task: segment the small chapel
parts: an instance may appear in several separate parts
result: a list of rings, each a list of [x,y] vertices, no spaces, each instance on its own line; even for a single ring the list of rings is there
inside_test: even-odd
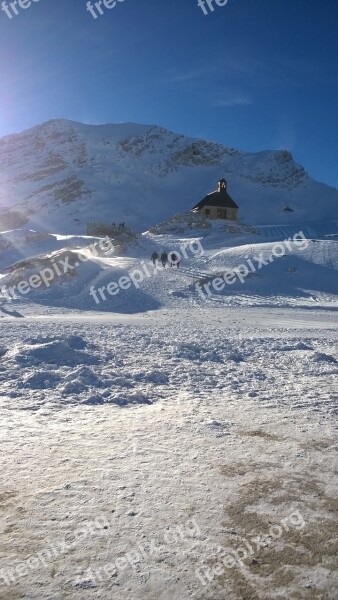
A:
[[[226,220],[237,221],[239,207],[230,196],[227,191],[227,182],[223,177],[218,183],[218,189],[210,193],[202,199],[199,203],[194,206],[191,210],[210,219],[222,219]]]

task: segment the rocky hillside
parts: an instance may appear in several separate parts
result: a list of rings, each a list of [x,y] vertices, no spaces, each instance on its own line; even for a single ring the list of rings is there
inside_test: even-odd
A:
[[[0,138],[0,230],[27,225],[48,231],[85,233],[87,221],[97,220],[109,223],[123,221],[131,227],[141,231],[177,213],[187,211],[207,193],[216,188],[217,180],[224,175],[228,181],[230,194],[239,205],[241,219],[248,224],[292,224],[334,220],[338,215],[338,190],[312,180],[300,165],[294,162],[291,154],[285,150],[248,153],[203,140],[192,139],[156,126],[129,124],[86,125],[66,120],[53,120],[24,132]]]

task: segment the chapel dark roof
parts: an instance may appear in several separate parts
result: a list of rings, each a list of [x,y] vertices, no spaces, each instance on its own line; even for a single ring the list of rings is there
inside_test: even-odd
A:
[[[218,186],[218,190],[210,193],[206,196],[197,204],[191,209],[197,211],[206,206],[210,206],[224,208],[239,208],[237,204],[233,200],[227,192],[226,187],[226,182],[224,179],[220,179]]]

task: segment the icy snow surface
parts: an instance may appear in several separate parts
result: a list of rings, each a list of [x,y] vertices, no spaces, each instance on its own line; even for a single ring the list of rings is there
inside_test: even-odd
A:
[[[4,317],[1,326],[1,468],[0,522],[3,544],[0,568],[7,570],[68,539],[68,546],[16,579],[10,586],[0,585],[0,599],[58,600],[64,598],[78,599],[211,600],[254,598],[335,598],[334,557],[334,508],[336,500],[334,455],[338,362],[335,310],[243,307],[157,311],[139,315],[43,314],[22,318]],[[288,527],[279,539],[253,550],[252,556],[203,585],[195,570],[217,567],[224,548],[235,551],[247,540],[268,535],[270,526],[278,525],[296,511],[304,528]],[[99,517],[107,524],[73,542],[74,533]],[[126,556],[131,559],[108,571],[96,572]]]
[[[72,272],[56,278],[49,287],[32,288],[27,296],[17,292],[11,302],[3,292],[0,302],[0,451],[1,455],[0,520],[0,600],[189,600],[335,600],[337,589],[335,532],[337,503],[337,397],[338,247],[335,223],[310,239],[303,251],[293,243],[285,257],[269,262],[274,242],[295,234],[298,228],[228,226],[169,233],[162,224],[160,234],[149,232],[136,237],[123,254],[95,253],[90,247],[98,239],[50,234],[22,229],[0,234],[0,287],[17,285],[56,260],[71,260]],[[90,286],[103,287],[145,264],[152,270],[149,258],[154,249],[179,251],[183,243],[189,249],[179,269],[169,267],[97,305],[89,293]],[[202,298],[195,288],[259,255],[269,263],[245,280]],[[226,569],[222,560],[230,556],[234,564]],[[88,260],[79,262],[79,251]]]

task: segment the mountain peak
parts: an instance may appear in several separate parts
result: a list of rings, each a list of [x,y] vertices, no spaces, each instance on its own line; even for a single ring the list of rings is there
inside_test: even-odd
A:
[[[37,223],[50,231],[85,233],[87,221],[98,220],[109,223],[123,221],[136,230],[143,230],[180,212],[189,210],[214,189],[220,177],[226,177],[231,195],[238,206],[240,218],[249,224],[290,223],[331,219],[337,216],[338,191],[313,181],[301,166],[296,163],[288,150],[267,151],[248,153],[206,140],[187,137],[159,126],[130,123],[90,125],[64,119],[53,119],[21,133],[0,139],[0,229],[28,224],[33,228]]]

